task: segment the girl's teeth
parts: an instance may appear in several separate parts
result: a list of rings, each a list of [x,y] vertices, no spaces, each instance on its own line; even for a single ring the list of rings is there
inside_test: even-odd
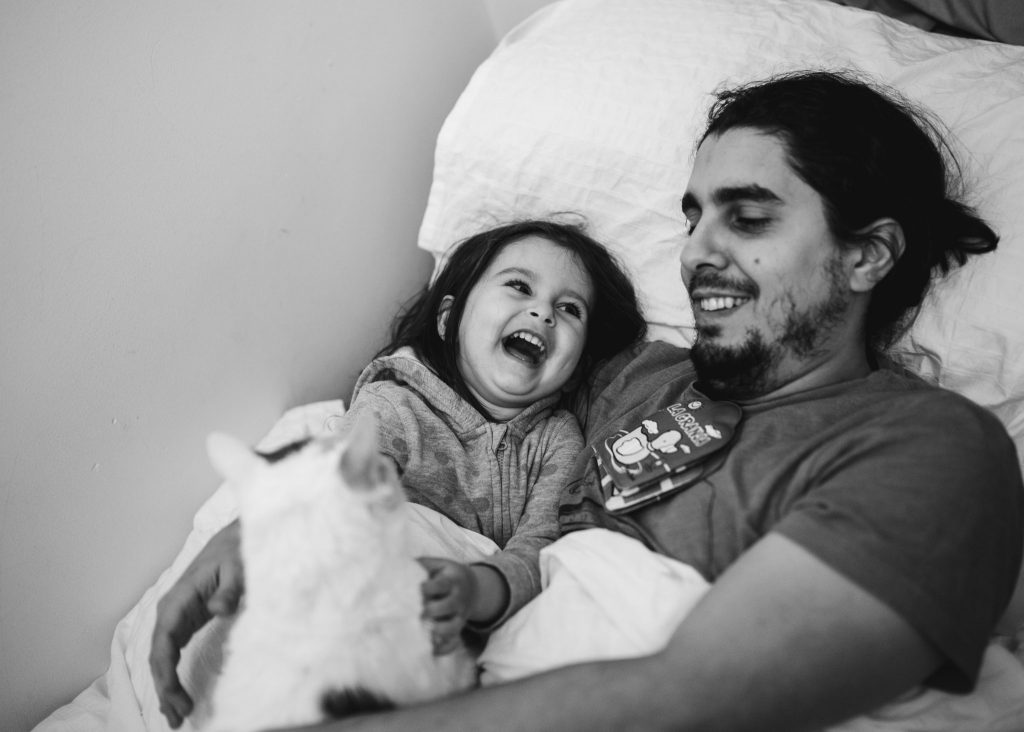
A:
[[[542,362],[546,354],[546,345],[539,337],[524,331],[517,331],[504,339],[503,344],[507,352],[519,359],[536,366]]]
[[[516,332],[512,337],[525,341],[537,347],[542,353],[545,349],[544,343],[537,337],[531,334],[523,332]]]

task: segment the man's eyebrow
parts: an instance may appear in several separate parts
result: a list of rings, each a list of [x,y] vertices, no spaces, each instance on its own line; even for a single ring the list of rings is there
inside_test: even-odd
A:
[[[769,189],[757,184],[748,184],[748,185],[725,187],[717,189],[712,193],[712,199],[719,205],[741,201],[747,201],[765,203],[782,203],[782,199]]]
[[[714,190],[711,197],[714,203],[721,205],[743,201],[766,203],[782,203],[782,199],[771,190],[757,184],[750,184],[746,185],[722,187]],[[699,209],[700,205],[693,193],[687,192],[682,197],[681,206],[684,211],[688,209]]]

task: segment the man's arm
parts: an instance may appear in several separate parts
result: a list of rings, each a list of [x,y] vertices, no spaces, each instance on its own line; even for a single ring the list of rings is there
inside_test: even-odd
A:
[[[215,534],[192,561],[182,575],[158,602],[149,660],[152,675],[160,709],[172,728],[178,728],[193,709],[193,701],[183,687],[176,671],[181,652],[195,633],[216,615],[229,615],[235,612],[244,591],[244,572],[240,551],[240,525],[237,518]]]
[[[526,730],[674,730],[785,731],[814,730],[873,709],[923,681],[939,664],[939,654],[895,612],[787,538],[771,534],[754,546],[723,575],[679,627],[663,652],[643,658],[582,664],[397,712],[320,725],[320,730],[390,730],[479,729]]]

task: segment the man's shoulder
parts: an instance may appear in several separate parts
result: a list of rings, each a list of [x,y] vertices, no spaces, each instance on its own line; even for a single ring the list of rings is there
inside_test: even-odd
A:
[[[600,368],[594,378],[586,411],[580,416],[588,434],[595,425],[605,425],[620,417],[624,418],[637,410],[653,411],[666,405],[666,399],[675,399],[695,377],[688,350],[663,342],[644,342],[624,351],[611,359]]]
[[[604,363],[598,370],[594,380],[594,393],[600,393],[614,383],[621,388],[629,385],[650,384],[660,385],[681,375],[692,379],[692,369],[688,350],[663,341],[651,341],[637,344],[630,348],[624,350]]]
[[[895,435],[913,434],[926,435],[941,432],[957,433],[964,442],[970,434],[986,443],[992,440],[1008,441],[1007,429],[991,410],[963,395],[925,380],[911,372],[882,368],[847,389],[841,390],[833,407],[863,425],[864,429],[884,429]]]
[[[964,395],[926,380],[918,375],[901,367],[880,369],[872,374],[868,380],[869,388],[885,395],[889,398],[910,404],[915,404],[927,409],[952,412],[953,414],[974,413],[995,419],[995,415],[988,409]]]

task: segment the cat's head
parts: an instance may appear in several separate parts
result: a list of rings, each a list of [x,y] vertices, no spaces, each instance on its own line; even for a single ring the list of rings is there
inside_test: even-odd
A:
[[[254,451],[236,438],[220,433],[211,434],[207,441],[207,450],[212,463],[234,492],[239,505],[244,533],[266,532],[261,541],[284,540],[286,534],[321,544],[327,542],[338,551],[354,542],[376,543],[392,530],[405,499],[393,462],[378,452],[375,422],[372,417],[360,417],[344,439],[335,436],[316,438],[272,461]]]

